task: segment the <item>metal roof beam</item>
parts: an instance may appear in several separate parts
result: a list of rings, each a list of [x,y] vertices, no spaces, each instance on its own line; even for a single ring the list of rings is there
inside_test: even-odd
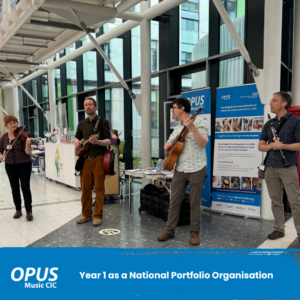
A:
[[[44,40],[49,41],[55,41],[55,39],[54,38],[50,38],[39,36],[33,36],[22,34],[17,34],[13,37],[25,38],[32,39]]]
[[[30,22],[30,24],[34,25],[52,27],[64,29],[79,31],[84,31],[80,27],[69,23],[50,21],[43,21],[31,19]],[[90,33],[95,33],[95,29],[88,29]]]
[[[27,62],[28,61],[16,60],[0,60],[0,63],[10,63],[19,64],[30,65],[39,66],[39,63]]]
[[[39,7],[37,11],[41,12],[50,13],[51,13],[51,12],[47,10],[42,7]]]
[[[93,16],[98,16],[99,18],[104,17],[108,20],[109,19],[117,17],[127,20],[142,21],[143,19],[143,13],[137,12],[127,12],[127,10],[144,0],[128,0],[119,4],[116,9],[100,5],[91,4],[78,2],[67,0],[49,0],[43,4],[43,7],[57,13],[57,10],[64,11],[71,11],[71,8],[77,12],[85,13],[89,14]]]
[[[32,54],[30,53],[31,54],[19,53],[10,52],[0,51],[0,56],[1,54],[10,55],[15,55],[30,56],[34,56],[33,52]]]
[[[46,45],[41,45],[33,44],[23,43],[24,46],[32,47],[41,48],[48,48],[48,46]]]

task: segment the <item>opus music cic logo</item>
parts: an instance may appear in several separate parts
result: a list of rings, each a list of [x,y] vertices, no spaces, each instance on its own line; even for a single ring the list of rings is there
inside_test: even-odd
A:
[[[28,268],[24,269],[19,267],[12,269],[11,275],[11,279],[16,282],[24,281],[24,287],[27,288],[57,288],[57,282],[58,276],[56,273],[58,270],[58,268]]]
[[[230,95],[225,95],[221,97],[223,100],[230,100]]]
[[[194,103],[195,105],[196,106],[203,106],[204,104],[205,99],[205,95],[201,95],[203,96],[200,96],[188,98],[190,101],[191,106],[193,106]]]

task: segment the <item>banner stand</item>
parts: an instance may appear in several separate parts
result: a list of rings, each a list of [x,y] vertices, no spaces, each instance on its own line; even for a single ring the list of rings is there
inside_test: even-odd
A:
[[[212,181],[212,202],[211,211],[220,213],[229,214],[250,218],[261,219],[261,197],[262,181],[258,176],[258,167],[262,161],[262,152],[258,151],[258,146],[264,124],[264,106],[261,104],[258,92],[255,84],[241,86],[220,88],[217,91],[215,131],[214,166]]]

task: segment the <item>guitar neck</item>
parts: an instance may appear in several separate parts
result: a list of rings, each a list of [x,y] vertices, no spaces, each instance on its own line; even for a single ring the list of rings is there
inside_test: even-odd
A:
[[[189,130],[185,125],[176,139],[174,143],[174,144],[180,139],[184,140],[189,131]],[[195,114],[191,116],[190,119],[191,120],[194,122],[195,118],[196,118],[197,114]]]
[[[85,140],[82,144],[82,146],[84,146],[89,143],[89,140]],[[98,138],[99,136],[99,134],[97,134],[90,137]]]

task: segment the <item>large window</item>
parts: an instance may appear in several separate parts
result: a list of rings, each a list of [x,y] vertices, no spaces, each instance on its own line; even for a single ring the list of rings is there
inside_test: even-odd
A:
[[[182,88],[181,92],[192,90],[206,87],[206,71],[199,71],[201,72],[197,72],[190,74],[182,76],[181,86]]]
[[[97,86],[97,55],[96,50],[92,50],[94,51],[89,51],[83,54],[83,69],[84,91],[96,88]],[[85,39],[82,43],[83,45],[91,41],[87,35]],[[96,37],[96,34],[92,33],[93,36]]]
[[[238,57],[226,60],[220,62],[219,69],[219,86],[221,87],[232,86],[243,85],[243,81],[244,61],[242,57]]]
[[[93,89],[97,87],[97,72],[96,68],[97,64],[97,55],[95,51],[90,51],[88,52],[83,54],[83,71],[84,87],[84,91],[88,90]]]
[[[75,136],[78,123],[78,116],[76,102],[76,97],[70,97],[68,98],[64,98],[57,101],[56,111],[57,113],[57,122],[56,127],[60,129],[64,134],[67,133],[69,134],[69,137]]]
[[[110,99],[111,104],[110,121],[110,125],[111,129],[113,129],[117,130],[119,134],[122,133],[121,137],[120,135],[120,140],[123,140],[124,136],[124,90],[122,86],[110,89],[110,93],[111,101]]]
[[[228,14],[241,38],[244,42],[245,20],[245,0],[222,0],[224,6],[228,13]],[[220,39],[220,53],[223,53],[231,51],[236,50],[237,48],[227,28],[222,19],[221,18]]]
[[[151,156],[154,158],[159,158],[159,77],[156,77],[151,79],[151,150],[152,148]]]
[[[123,39],[119,38],[115,38],[104,44],[103,47],[104,51],[114,66],[122,77],[123,77]],[[110,69],[108,65],[105,62],[104,66],[105,74],[105,85],[115,82],[119,82],[118,78],[115,75]],[[116,19],[115,23],[111,24],[112,23],[108,23],[103,26],[103,29],[104,33],[105,33],[118,26],[122,23],[122,19]]]
[[[102,47],[104,52],[109,59],[110,59],[110,43],[108,42],[102,45]],[[105,60],[104,63],[104,70],[106,71],[110,71],[110,68],[106,62]]]
[[[131,32],[132,38],[132,78],[136,77],[141,76],[141,59],[140,52],[141,54],[140,37],[140,26],[133,28]],[[159,23],[155,21],[151,21],[151,72],[154,72],[159,70],[159,50],[158,52],[159,46]]]
[[[49,101],[48,83],[48,75],[44,74],[46,75],[42,75],[42,95],[43,99],[42,102]]]
[[[66,63],[66,69],[67,87],[67,95],[77,94],[77,62],[75,61],[70,61]]]
[[[56,68],[58,69],[54,69],[54,74],[55,86],[56,98],[60,98],[62,96],[61,89],[61,72],[60,68]]]
[[[38,136],[44,137],[45,133],[48,132],[48,125],[47,121],[44,116],[30,98],[22,91],[21,96],[22,94],[23,117],[24,123],[27,129],[31,133],[32,137],[40,137]],[[24,84],[24,86],[27,90],[39,104],[40,104],[44,111],[49,111],[48,82],[48,77],[46,73]]]
[[[133,167],[134,169],[141,168],[142,164],[141,162],[142,154],[141,132],[141,117],[138,112],[138,107],[136,107],[136,103],[134,102],[133,101],[132,110],[132,131],[133,147],[132,151],[133,163]],[[132,89],[135,94],[140,96],[141,94],[141,81],[133,83],[133,89]]]
[[[151,141],[151,158],[159,158],[159,77],[151,78]],[[132,109],[132,127],[133,147],[132,151],[133,159],[133,168],[141,168],[142,166],[142,120],[138,110],[139,108],[139,104],[137,107],[135,102],[133,102]],[[138,99],[141,99],[141,81],[133,83],[133,92],[137,95],[139,95]]]
[[[209,23],[209,0],[190,0],[184,3],[180,7],[181,18],[180,19],[180,64],[184,64],[202,59],[208,57],[208,45]]]
[[[106,91],[105,89],[105,117],[111,125],[111,89],[107,89]]]
[[[38,96],[37,98],[37,79],[33,79],[31,82],[32,84],[32,95],[35,100],[37,100]],[[30,98],[28,99],[30,104],[33,104],[32,100]]]

